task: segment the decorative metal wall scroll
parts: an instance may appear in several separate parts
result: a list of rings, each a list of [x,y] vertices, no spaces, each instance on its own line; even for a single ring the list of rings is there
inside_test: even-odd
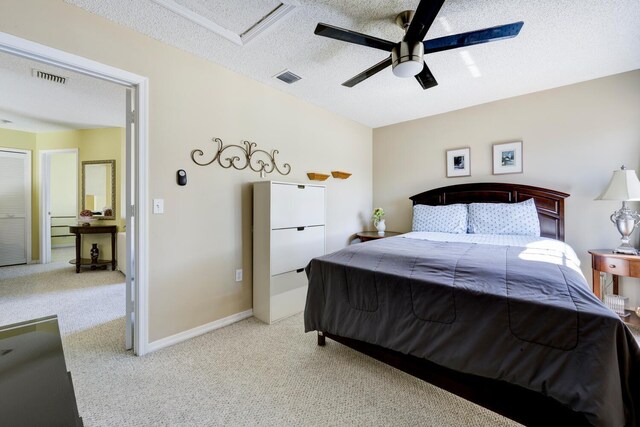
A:
[[[258,144],[248,141],[242,141],[243,145],[230,145],[224,146],[223,141],[219,138],[214,138],[212,141],[217,143],[218,147],[216,154],[209,162],[200,162],[195,158],[204,157],[204,152],[200,149],[194,149],[191,153],[191,158],[196,165],[206,166],[211,164],[216,161],[222,167],[228,169],[232,167],[238,170],[242,170],[248,167],[252,170],[259,173],[263,172],[270,173],[275,170],[282,175],[288,175],[291,170],[291,165],[285,162],[282,166],[282,171],[276,164],[275,156],[280,152],[274,149],[270,153],[264,150],[256,148]],[[238,154],[223,159],[222,153],[229,149],[235,149],[240,150]],[[256,156],[263,156],[263,159]]]

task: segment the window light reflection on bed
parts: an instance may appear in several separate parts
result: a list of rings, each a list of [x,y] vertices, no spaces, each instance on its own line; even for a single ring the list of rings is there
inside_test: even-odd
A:
[[[519,254],[519,258],[524,260],[549,263],[553,264],[566,266],[576,271],[581,273],[580,267],[580,262],[575,253],[570,247],[563,242],[550,239],[545,239],[528,243],[525,249]]]
[[[580,262],[574,250],[564,242],[552,239],[519,235],[462,234],[455,234],[436,232],[409,232],[399,237],[414,239],[456,243],[454,242],[517,247],[523,248],[518,255],[520,259],[549,263],[566,266],[582,274],[580,267]]]

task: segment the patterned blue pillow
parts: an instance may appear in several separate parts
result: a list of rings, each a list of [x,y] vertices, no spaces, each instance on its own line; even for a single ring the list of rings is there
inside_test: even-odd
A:
[[[468,232],[477,234],[514,235],[540,236],[540,225],[534,199],[530,199],[519,203],[473,203],[469,205],[468,220]]]
[[[467,205],[463,204],[453,204],[451,205],[434,206],[422,205],[415,205],[413,208],[413,219],[412,230],[417,231],[453,233],[458,234],[467,232]]]

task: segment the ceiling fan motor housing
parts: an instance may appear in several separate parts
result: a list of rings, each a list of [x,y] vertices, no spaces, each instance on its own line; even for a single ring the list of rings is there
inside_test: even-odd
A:
[[[423,58],[424,52],[424,46],[421,41],[411,42],[403,41],[394,46],[391,52],[392,60],[392,68],[394,75],[405,78],[408,77],[412,77],[420,73],[424,66]]]

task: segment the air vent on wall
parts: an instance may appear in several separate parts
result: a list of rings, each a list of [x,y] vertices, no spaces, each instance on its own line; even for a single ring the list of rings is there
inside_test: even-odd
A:
[[[291,84],[301,79],[299,76],[287,70],[286,70],[274,76],[278,79],[288,84]]]
[[[46,72],[41,70],[33,69],[32,70],[32,75],[33,77],[53,82],[63,84],[65,84],[67,80],[67,77],[65,77]]]

